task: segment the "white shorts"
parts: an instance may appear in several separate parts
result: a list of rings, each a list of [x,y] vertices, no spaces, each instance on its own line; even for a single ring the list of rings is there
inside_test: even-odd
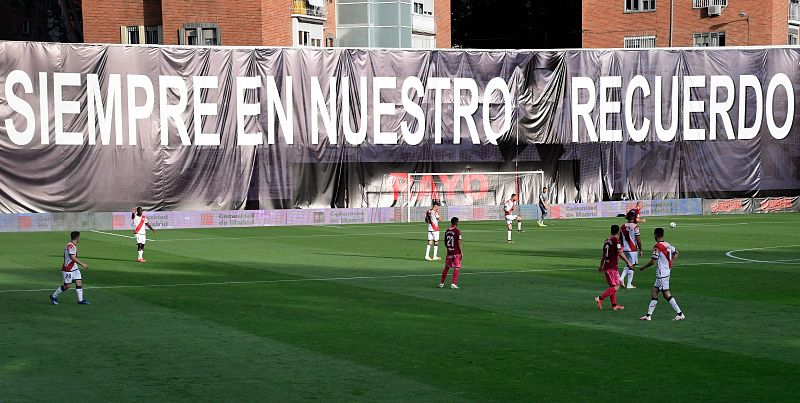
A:
[[[136,243],[139,244],[146,244],[146,235],[144,234],[137,234],[135,235]]]
[[[626,257],[632,265],[634,265],[638,263],[638,252],[632,252],[626,251],[625,254]]]
[[[66,272],[62,271],[62,276],[64,285],[65,284],[70,284],[77,280],[82,280],[82,278],[81,273],[79,269],[74,269],[74,270],[70,272]]]
[[[513,215],[506,215],[505,217],[506,223],[510,225],[515,220],[519,218],[517,217],[519,216],[511,214]]]
[[[439,241],[440,233],[439,231],[428,231],[428,241]]]
[[[655,282],[654,287],[661,291],[664,291],[669,290],[670,286],[669,281],[670,280],[669,276],[667,277],[661,278],[657,278]]]

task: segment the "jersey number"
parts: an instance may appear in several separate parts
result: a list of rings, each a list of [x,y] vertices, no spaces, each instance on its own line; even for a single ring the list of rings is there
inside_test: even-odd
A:
[[[455,237],[453,236],[447,236],[446,239],[446,246],[451,249],[455,247]]]

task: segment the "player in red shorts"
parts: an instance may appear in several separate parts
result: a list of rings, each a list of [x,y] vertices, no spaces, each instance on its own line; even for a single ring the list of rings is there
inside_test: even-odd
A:
[[[620,310],[625,308],[621,305],[617,305],[617,293],[621,283],[618,268],[618,264],[620,257],[626,264],[628,269],[633,270],[633,266],[622,251],[624,250],[619,237],[621,228],[617,225],[611,225],[611,235],[605,242],[603,248],[600,265],[597,272],[603,272],[609,286],[599,297],[595,297],[595,301],[598,309],[602,309],[603,301],[606,297],[610,297],[613,310]]]
[[[443,288],[450,268],[454,269],[451,289],[458,289],[457,282],[458,277],[461,266],[462,255],[461,244],[461,231],[457,228],[459,220],[456,216],[451,219],[451,227],[446,230],[445,235],[445,245],[447,250],[447,254],[445,262],[445,266],[443,270],[440,283],[438,288]]]

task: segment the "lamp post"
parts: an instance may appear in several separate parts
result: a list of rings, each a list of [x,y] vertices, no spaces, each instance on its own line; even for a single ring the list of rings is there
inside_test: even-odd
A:
[[[749,47],[750,43],[750,22],[749,15],[745,12],[743,11],[739,13],[740,17],[744,18],[747,24],[747,44]]]

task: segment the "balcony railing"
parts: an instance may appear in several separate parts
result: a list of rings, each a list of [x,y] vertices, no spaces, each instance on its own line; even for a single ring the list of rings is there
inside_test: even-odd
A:
[[[414,13],[412,16],[412,28],[413,32],[423,33],[428,34],[436,34],[436,26],[434,17],[431,15],[427,15]]]
[[[789,20],[795,22],[800,22],[800,3],[789,2]]]
[[[692,0],[692,5],[694,9],[708,8],[710,6],[717,6],[728,7],[728,0]]]
[[[291,14],[295,15],[311,17],[318,19],[327,19],[327,10],[324,6],[320,7],[311,5],[307,0],[293,0],[291,8]]]

